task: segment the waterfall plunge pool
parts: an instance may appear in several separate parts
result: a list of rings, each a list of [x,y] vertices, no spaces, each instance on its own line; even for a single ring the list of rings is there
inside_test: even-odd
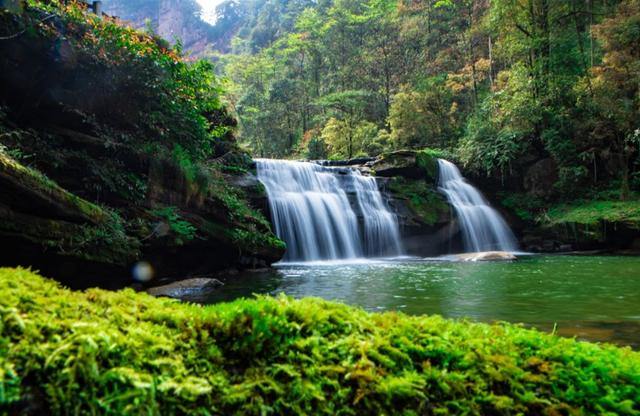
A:
[[[211,296],[207,304],[260,294],[285,294],[298,298],[312,296],[359,306],[370,311],[401,311],[408,314],[438,314],[451,318],[467,318],[481,322],[504,321],[519,323],[546,331],[552,331],[555,324],[557,334],[593,341],[605,341],[640,349],[640,257],[612,256],[583,256],[538,255],[524,257],[512,262],[455,262],[438,259],[422,260],[409,259],[346,261],[282,264],[267,272],[253,273],[230,277],[224,281],[225,286]]]

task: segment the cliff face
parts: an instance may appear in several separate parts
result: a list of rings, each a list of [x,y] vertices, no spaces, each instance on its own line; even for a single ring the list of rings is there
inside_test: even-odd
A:
[[[115,287],[131,282],[131,266],[142,260],[151,264],[159,277],[183,277],[206,274],[229,267],[261,267],[282,257],[283,245],[273,235],[266,220],[248,206],[242,191],[231,185],[226,176],[248,170],[250,158],[238,149],[231,132],[235,122],[219,105],[203,110],[204,102],[193,97],[180,103],[186,89],[176,89],[175,84],[186,85],[199,73],[164,48],[162,41],[125,30],[99,18],[85,25],[76,15],[42,19],[48,15],[36,8],[28,8],[22,15],[0,11],[0,24],[14,34],[24,27],[38,28],[0,44],[0,248],[0,266],[31,266],[76,287],[101,286]],[[209,127],[227,131],[222,135],[209,133]]]
[[[192,57],[202,57],[207,50],[216,48],[216,41],[212,32],[213,27],[199,18],[200,8],[194,0],[146,0],[133,2],[129,0],[105,0],[104,5],[104,12],[108,14],[119,18],[136,29],[146,29],[150,27],[159,36],[172,42],[179,40]]]

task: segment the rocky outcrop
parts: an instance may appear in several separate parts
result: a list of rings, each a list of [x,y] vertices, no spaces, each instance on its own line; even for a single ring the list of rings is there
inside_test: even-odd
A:
[[[454,220],[452,212],[443,195],[439,193],[433,184],[422,180],[418,180],[401,176],[397,176],[390,178],[383,178],[379,180],[381,187],[388,197],[389,203],[398,216],[401,234],[407,254],[421,256],[433,256],[449,252],[452,243],[451,236],[457,233],[457,224]]]
[[[154,0],[142,2],[133,2],[129,0],[105,0],[103,4],[105,13],[119,18],[125,23],[137,29],[144,30],[150,27],[155,33],[173,43],[180,41],[184,49],[195,57],[202,57],[210,48],[215,47],[216,38],[213,34],[213,27],[198,17],[197,3],[193,1],[175,0]]]
[[[119,216],[68,192],[40,173],[21,165],[0,149],[0,244],[3,248],[0,252],[0,264],[9,265],[21,264],[34,266],[44,270],[50,270],[58,274],[72,275],[79,278],[69,282],[73,287],[84,287],[102,282],[102,286],[118,286],[117,277],[108,282],[109,274],[124,268],[140,254],[140,242],[126,235],[123,222]],[[93,281],[82,280],[79,271],[94,270]]]
[[[445,198],[437,189],[437,178],[438,174],[437,159],[429,150],[402,150],[384,154],[370,164],[373,174],[377,175],[379,185],[388,198],[389,203],[398,216],[401,234],[404,246],[408,254],[419,256],[433,256],[450,252],[458,247],[456,240],[451,238],[458,233],[458,227],[451,210]]]
[[[431,155],[427,150],[400,150],[382,154],[371,166],[377,176],[388,177],[392,177],[399,176],[410,179],[422,179],[435,185],[438,171],[436,158]]]

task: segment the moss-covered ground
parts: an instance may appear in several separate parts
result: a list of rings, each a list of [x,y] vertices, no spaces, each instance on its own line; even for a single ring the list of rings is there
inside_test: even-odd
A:
[[[640,353],[611,346],[584,343],[507,324],[491,325],[449,320],[436,316],[409,316],[394,312],[374,314],[355,308],[314,298],[299,300],[263,297],[204,307],[155,298],[128,290],[113,292],[96,289],[74,293],[25,269],[0,269],[0,413],[23,414],[138,414],[143,415],[274,414],[442,414],[541,415],[640,414]]]
[[[574,203],[570,205],[565,205],[557,206],[549,210],[547,216],[551,223],[573,223],[587,225],[596,225],[602,222],[627,224],[635,228],[640,229],[640,200],[616,201],[601,201],[595,200],[582,203]]]

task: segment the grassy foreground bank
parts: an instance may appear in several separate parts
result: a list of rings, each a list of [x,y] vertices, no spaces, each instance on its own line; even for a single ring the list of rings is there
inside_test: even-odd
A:
[[[398,313],[373,314],[348,306],[312,298],[302,300],[263,297],[204,307],[134,293],[130,290],[111,292],[96,289],[74,293],[25,269],[0,269],[0,414],[235,414],[488,414],[511,415],[613,414],[640,415],[640,354],[616,347],[579,342],[505,324],[489,325],[449,320],[436,316],[408,316]]]

